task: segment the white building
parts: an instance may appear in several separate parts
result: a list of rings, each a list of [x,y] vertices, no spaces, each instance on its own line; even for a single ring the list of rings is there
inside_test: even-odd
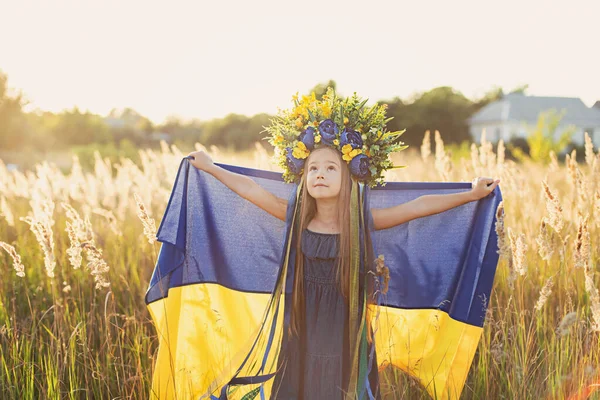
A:
[[[572,142],[578,145],[584,145],[584,132],[588,132],[595,146],[600,146],[600,101],[592,107],[588,107],[578,98],[526,96],[520,93],[512,93],[505,96],[500,100],[490,103],[481,109],[468,120],[471,135],[476,142],[480,144],[481,134],[485,129],[487,141],[496,142],[501,139],[507,142],[514,137],[521,137],[525,138],[536,125],[540,112],[547,111],[553,109],[564,114],[555,132],[555,139],[559,138],[562,132],[571,127],[575,127],[575,132],[572,137]]]

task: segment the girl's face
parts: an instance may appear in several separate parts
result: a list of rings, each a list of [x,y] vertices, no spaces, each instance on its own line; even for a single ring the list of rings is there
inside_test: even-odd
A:
[[[311,152],[307,160],[305,169],[307,189],[310,195],[316,199],[335,198],[339,196],[341,185],[342,173],[341,168],[347,167],[341,164],[341,157],[337,154],[335,150],[328,147],[322,147]]]

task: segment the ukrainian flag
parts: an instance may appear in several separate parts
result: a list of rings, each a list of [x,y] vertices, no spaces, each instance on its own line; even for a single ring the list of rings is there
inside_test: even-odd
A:
[[[153,376],[152,399],[232,399],[269,398],[285,321],[289,317],[284,311],[291,292],[291,279],[286,267],[295,255],[292,221],[295,215],[297,185],[285,183],[280,173],[220,164],[225,169],[248,176],[276,196],[289,199],[287,223],[279,220],[233,192],[212,176],[195,168],[183,158],[157,236],[162,245],[145,299],[159,336],[159,347]],[[502,198],[498,186],[490,195],[439,214],[417,219],[389,229],[371,232],[375,255],[383,254],[390,273],[389,290],[373,310],[378,368],[393,365],[419,380],[434,399],[456,399],[460,396],[480,338],[498,261],[495,226],[496,210]],[[368,189],[368,206],[372,208],[390,207],[427,194],[455,193],[471,190],[471,183],[388,182],[385,186]]]

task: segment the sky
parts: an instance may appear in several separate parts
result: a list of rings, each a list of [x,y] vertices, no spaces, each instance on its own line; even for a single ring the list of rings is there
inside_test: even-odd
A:
[[[589,107],[600,98],[600,19],[600,1],[506,0],[493,2],[477,0],[431,1],[400,0],[390,1],[267,0],[235,1],[72,0],[0,0],[0,70],[8,76],[8,87],[22,92],[29,103],[24,110],[38,109],[56,112],[75,107],[106,116],[112,108],[130,107],[159,124],[171,115],[183,119],[207,120],[235,113],[250,115],[262,112],[273,114],[292,105],[291,98],[295,92],[306,93],[317,84],[335,80],[340,95],[356,94],[373,102],[398,97],[405,99],[440,86],[449,86],[474,100],[497,85],[507,91],[528,83],[530,95],[578,97]]]

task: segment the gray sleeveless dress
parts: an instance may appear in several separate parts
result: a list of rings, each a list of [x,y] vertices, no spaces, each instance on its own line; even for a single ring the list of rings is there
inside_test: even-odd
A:
[[[348,358],[348,308],[336,284],[335,265],[339,242],[339,234],[328,234],[304,230],[302,234],[302,242],[301,247],[304,259],[305,323],[300,338],[292,337],[287,343],[284,353],[280,355],[280,360],[288,360],[284,367],[279,371],[274,380],[272,398],[284,400],[330,400],[343,398],[343,388],[347,387],[349,362]],[[378,384],[377,361],[375,356],[369,378],[375,399],[380,399]],[[285,334],[283,340],[288,340]]]

